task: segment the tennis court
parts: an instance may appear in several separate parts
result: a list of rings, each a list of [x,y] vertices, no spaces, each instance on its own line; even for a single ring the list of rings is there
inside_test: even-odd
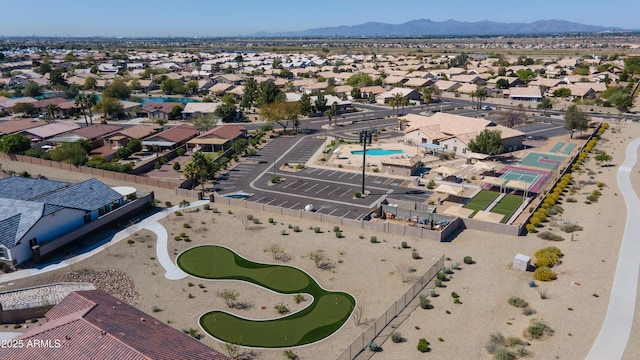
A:
[[[499,194],[499,192],[488,190],[481,190],[478,194],[469,200],[463,207],[469,209],[474,210],[474,213],[469,217],[473,217],[477,211],[484,210],[494,201]]]
[[[500,170],[502,173],[500,177],[504,179],[509,180],[521,181],[529,184],[528,189],[529,192],[538,193],[543,185],[547,181],[551,174],[549,171],[540,170],[536,169],[527,169],[511,166],[505,166]]]
[[[558,168],[560,164],[564,161],[565,157],[564,155],[555,155],[544,153],[530,152],[523,158],[519,162],[520,165],[537,168],[549,170],[554,170]]]
[[[504,216],[500,223],[504,223],[508,221],[516,210],[517,210],[523,201],[523,197],[519,195],[510,194],[506,194],[489,212],[500,214]]]

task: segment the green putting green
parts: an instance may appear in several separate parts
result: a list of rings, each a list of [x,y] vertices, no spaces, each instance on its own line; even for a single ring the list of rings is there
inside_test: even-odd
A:
[[[475,211],[469,216],[471,217],[475,216],[478,211],[485,210],[495,199],[500,193],[494,191],[488,190],[482,190],[477,194],[462,207],[473,210]]]
[[[203,329],[211,335],[223,341],[249,347],[276,348],[290,347],[308,344],[324,339],[340,329],[350,316],[355,306],[355,300],[349,293],[326,291],[310,276],[302,270],[289,266],[251,262],[227,248],[213,245],[204,245],[187,250],[178,256],[177,265],[184,271],[192,276],[208,279],[238,280],[250,282],[276,292],[287,294],[307,293],[313,297],[313,302],[300,311],[284,317],[267,320],[257,320],[245,319],[223,311],[211,311],[201,316],[199,322]]]

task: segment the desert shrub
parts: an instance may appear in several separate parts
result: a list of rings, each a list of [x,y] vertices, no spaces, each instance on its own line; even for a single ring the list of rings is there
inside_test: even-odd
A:
[[[135,241],[131,239],[128,239],[127,242],[127,244],[132,245],[136,242]]]
[[[430,350],[429,342],[424,338],[420,338],[417,346],[418,351],[423,352],[421,353],[429,352]]]
[[[382,351],[382,347],[381,347],[376,343],[373,341],[371,341],[368,346],[369,350],[373,352],[378,352]]]
[[[446,274],[453,274],[452,268],[449,266],[445,266],[442,268],[442,272],[444,272]]]
[[[340,231],[340,227],[338,226],[334,226],[333,228],[333,232],[337,232]]]
[[[354,198],[360,199],[362,197],[362,193],[360,192],[355,192],[354,196],[356,197]]]
[[[313,229],[314,233],[320,233],[321,231],[320,227],[314,227]]]
[[[438,279],[436,279],[435,282],[435,286],[438,287],[442,287],[442,280]]]
[[[249,214],[247,216],[246,214],[246,219],[250,221],[254,220],[253,219],[253,215]]]
[[[430,301],[426,295],[422,294],[420,294],[419,297],[419,306],[423,309],[429,309],[430,307]]]
[[[402,241],[401,246],[404,250],[405,249],[409,248],[409,247],[406,241]]]
[[[523,299],[519,297],[515,296],[511,296],[508,300],[508,303],[512,306],[519,308],[523,308],[527,307],[528,303]]]
[[[370,238],[370,242],[373,243],[379,243],[379,242],[376,236],[371,236]]]
[[[190,224],[186,223],[183,223],[183,228],[191,228]]]
[[[567,197],[566,202],[571,203],[576,203],[577,201],[578,200],[572,197]]]
[[[393,333],[392,331],[391,338],[393,343],[401,343],[405,341],[400,332],[394,331]]]
[[[261,224],[260,220],[257,218],[253,218],[252,221],[254,224]]]
[[[517,355],[511,350],[505,347],[501,347],[497,349],[496,349],[494,353],[493,354],[495,360],[513,360],[517,359]]]
[[[541,281],[552,281],[556,279],[557,275],[548,267],[538,267],[534,272],[533,277],[534,275],[534,279]]]
[[[288,234],[285,229],[282,229],[280,233],[281,233],[282,237],[283,236],[289,235]]]
[[[343,236],[342,232],[340,231],[336,231],[335,233],[335,237],[338,238],[342,238]]]
[[[535,263],[537,267],[552,267],[564,256],[562,252],[555,246],[547,247],[538,250],[535,253],[536,262]]]
[[[281,302],[275,305],[274,308],[279,314],[285,314],[289,312],[290,311],[287,305]]]
[[[294,296],[294,301],[296,304],[300,304],[302,302],[306,301],[306,298],[301,294],[297,294],[295,295]]]
[[[563,213],[564,211],[564,210],[561,206],[557,205],[554,205],[549,208],[548,209],[548,215],[552,215],[551,216]]]
[[[540,233],[536,236],[544,240],[555,241],[562,241],[565,239],[564,238],[549,231],[545,231]]]
[[[165,201],[165,203],[164,203],[167,208],[171,207],[172,205],[173,204],[169,201]]]
[[[490,336],[489,340],[485,346],[485,348],[489,353],[493,354],[500,348],[504,348],[505,344],[506,344],[506,340],[502,334],[498,333],[491,333]]]
[[[300,232],[302,231],[299,226],[294,226],[293,229],[294,232]]]
[[[532,233],[532,232],[536,231],[536,226],[533,224],[530,223],[526,225],[526,229],[528,233]]]
[[[422,258],[417,250],[413,250],[412,253],[412,259],[414,259],[419,260],[417,259],[422,259]]]
[[[523,315],[528,316],[532,315],[536,313],[536,310],[532,308],[528,307],[524,307],[522,310]]]
[[[283,353],[283,354],[286,358],[290,360],[294,360],[299,359],[298,355],[292,350],[285,350]]]
[[[269,224],[273,224],[274,223],[274,219],[272,218],[268,218],[268,222]]]
[[[456,299],[459,298],[459,294],[456,293],[458,292],[453,291],[451,294],[452,298]]]
[[[210,210],[211,208],[209,204],[205,204],[203,207],[204,210]]]
[[[437,274],[437,279],[441,281],[445,281],[447,278],[447,274],[445,272],[441,271]]]
[[[533,339],[539,339],[545,336],[553,336],[554,330],[549,327],[545,322],[539,319],[531,319],[530,326],[526,330],[526,334]]]
[[[182,212],[180,211],[175,211],[175,216],[183,216]]]

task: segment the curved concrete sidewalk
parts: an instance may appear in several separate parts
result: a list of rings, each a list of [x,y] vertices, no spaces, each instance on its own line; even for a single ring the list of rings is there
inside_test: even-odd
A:
[[[114,234],[112,238],[107,242],[90,251],[48,266],[38,269],[28,269],[0,275],[0,282],[8,282],[60,269],[79,262],[92,256],[128,237],[135,232],[143,229],[147,229],[155,233],[157,237],[156,251],[158,260],[166,272],[165,277],[171,280],[181,279],[188,276],[179,269],[175,263],[171,261],[168,251],[168,239],[166,229],[157,222],[169,214],[181,209],[177,205],[164,211],[159,212],[144,219],[138,223],[130,226]],[[191,203],[186,209],[197,207],[201,206],[209,202],[208,200],[199,200]]]
[[[599,333],[593,345],[585,359],[590,360],[600,360],[604,359],[611,360],[622,358],[631,334],[634,319],[637,289],[640,266],[640,239],[636,238],[640,231],[640,223],[637,218],[640,208],[640,201],[632,186],[630,174],[637,162],[637,152],[640,145],[640,137],[628,144],[626,151],[626,158],[617,173],[617,182],[625,201],[627,214],[623,237],[606,315]]]

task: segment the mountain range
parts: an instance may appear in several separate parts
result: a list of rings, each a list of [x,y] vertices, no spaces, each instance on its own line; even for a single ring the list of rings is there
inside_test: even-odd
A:
[[[427,19],[411,20],[401,24],[392,24],[376,22],[369,22],[357,25],[317,28],[300,31],[271,33],[261,32],[249,35],[259,37],[358,37],[362,36],[371,37],[390,37],[441,36],[463,36],[512,35],[526,35],[566,33],[592,33],[608,31],[625,31],[619,28],[588,25],[559,20],[542,20],[529,23],[505,23],[489,21],[469,22],[462,22],[450,19],[442,22],[437,22]]]

